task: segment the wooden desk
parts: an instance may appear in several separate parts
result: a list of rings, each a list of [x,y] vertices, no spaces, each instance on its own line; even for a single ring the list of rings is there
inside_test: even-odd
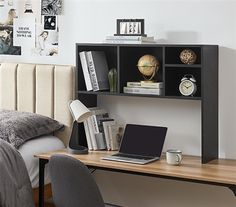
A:
[[[220,159],[212,161],[206,164],[201,164],[201,158],[194,156],[183,156],[183,158],[181,166],[172,166],[167,164],[164,156],[158,161],[149,164],[143,165],[132,164],[112,161],[101,160],[101,157],[115,153],[116,152],[100,151],[95,151],[91,152],[87,155],[75,155],[69,154],[64,150],[60,150],[36,155],[34,156],[39,158],[39,206],[43,207],[44,198],[43,193],[44,195],[44,169],[45,165],[53,154],[63,154],[71,156],[81,161],[89,167],[97,169],[120,172],[125,173],[148,176],[192,182],[199,183],[222,186],[230,188],[236,196],[236,160],[230,160]]]

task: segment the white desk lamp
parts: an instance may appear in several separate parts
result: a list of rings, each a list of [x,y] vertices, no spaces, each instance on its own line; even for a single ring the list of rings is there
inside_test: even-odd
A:
[[[84,122],[86,119],[92,115],[91,111],[82,103],[78,100],[74,100],[69,102],[68,106],[73,118],[73,125],[70,138],[68,149],[68,152],[72,154],[87,154],[88,152],[88,148],[79,145],[77,141],[79,136],[76,132],[77,128],[77,122],[80,123]]]

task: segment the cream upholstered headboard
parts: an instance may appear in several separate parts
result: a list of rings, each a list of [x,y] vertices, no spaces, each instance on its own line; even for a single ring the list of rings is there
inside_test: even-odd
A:
[[[31,112],[41,114],[55,119],[65,125],[65,130],[56,134],[67,146],[68,142],[72,122],[72,118],[68,108],[68,102],[74,98],[74,83],[75,85],[74,76],[74,67],[72,66],[49,65],[31,64],[2,63],[1,63],[0,70],[0,109],[7,109]]]

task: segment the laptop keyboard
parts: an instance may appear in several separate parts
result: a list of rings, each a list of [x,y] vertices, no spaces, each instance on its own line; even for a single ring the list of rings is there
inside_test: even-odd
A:
[[[128,154],[118,153],[111,156],[117,156],[125,158],[138,159],[149,160],[154,158],[152,157],[146,156],[134,155]]]

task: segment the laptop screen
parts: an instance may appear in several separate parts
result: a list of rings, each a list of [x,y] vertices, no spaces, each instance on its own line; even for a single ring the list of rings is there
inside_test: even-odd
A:
[[[124,153],[138,155],[147,156],[160,157],[162,152],[163,147],[165,138],[167,131],[167,127],[151,126],[139,125],[127,124],[125,130],[119,152]]]

